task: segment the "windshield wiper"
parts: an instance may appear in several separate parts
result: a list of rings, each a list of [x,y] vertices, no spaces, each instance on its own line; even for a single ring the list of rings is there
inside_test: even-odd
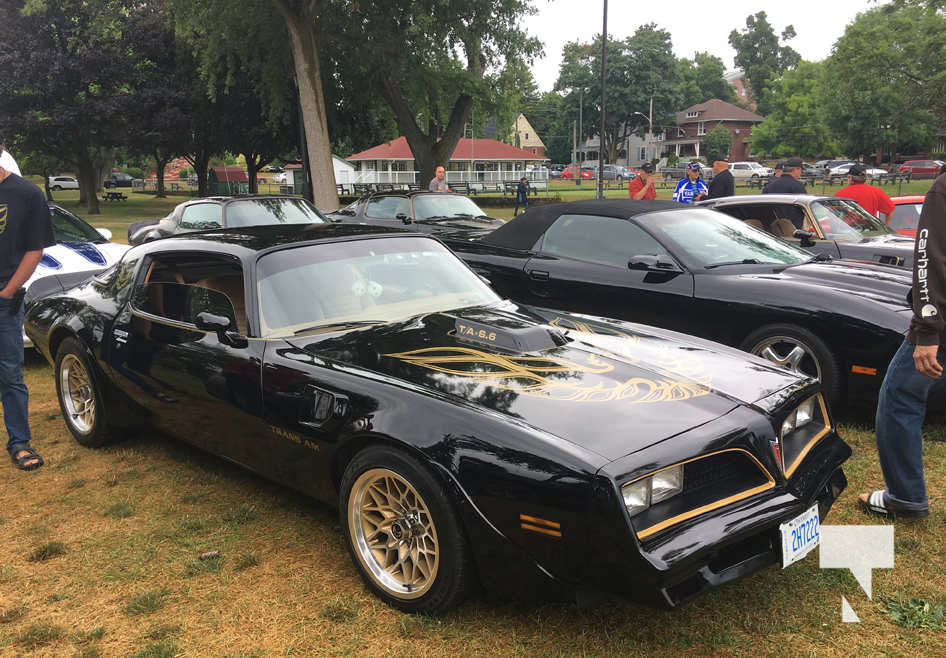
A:
[[[301,334],[316,331],[326,331],[336,329],[344,329],[362,326],[366,326],[384,323],[386,321],[380,320],[361,320],[357,321],[350,321],[333,323],[321,325],[315,325],[295,331],[293,335],[297,336]]]
[[[804,263],[819,262],[830,262],[834,259],[830,254],[824,253],[818,253]]]
[[[479,221],[486,220],[492,221],[492,218],[487,215],[483,214],[479,215],[474,215],[471,213],[456,213],[453,217],[461,217],[466,219],[481,220]]]
[[[733,265],[744,264],[759,264],[762,262],[755,258],[748,258],[737,261],[733,261],[717,263],[706,265],[704,269],[712,269],[717,267]]]

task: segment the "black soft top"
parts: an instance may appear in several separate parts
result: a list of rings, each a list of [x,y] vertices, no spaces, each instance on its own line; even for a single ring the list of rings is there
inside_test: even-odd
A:
[[[539,238],[559,216],[567,214],[594,215],[627,219],[645,213],[673,210],[684,210],[693,206],[672,201],[617,199],[593,199],[534,206],[518,217],[508,222],[483,238],[480,242],[513,249],[524,250],[531,249]]]

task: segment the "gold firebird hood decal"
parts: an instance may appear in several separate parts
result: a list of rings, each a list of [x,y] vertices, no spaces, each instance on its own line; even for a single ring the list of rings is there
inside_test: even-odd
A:
[[[597,375],[613,371],[615,367],[594,355],[589,355],[585,364],[553,356],[516,356],[496,354],[469,347],[432,347],[385,355],[431,370],[481,381],[487,385],[532,396],[575,402],[605,402],[620,400],[632,403],[646,403],[680,401],[704,395],[710,392],[708,377],[698,377],[688,380],[677,379],[662,371],[659,378],[634,377],[622,382],[586,384],[584,375]]]

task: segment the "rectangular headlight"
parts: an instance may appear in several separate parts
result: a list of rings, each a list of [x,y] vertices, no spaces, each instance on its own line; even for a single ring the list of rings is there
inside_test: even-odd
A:
[[[624,502],[630,515],[633,516],[647,509],[650,505],[650,478],[643,478],[633,482],[622,486],[622,491]]]
[[[681,492],[683,485],[683,465],[679,465],[665,469],[652,476],[652,486],[651,503],[654,504],[667,499]]]
[[[816,397],[811,397],[799,405],[794,413],[795,417],[795,430],[809,423],[814,416]]]

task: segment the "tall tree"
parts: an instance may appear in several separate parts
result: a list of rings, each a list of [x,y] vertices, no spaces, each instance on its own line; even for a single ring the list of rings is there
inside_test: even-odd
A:
[[[27,150],[42,153],[58,153],[75,167],[88,214],[100,213],[96,191],[103,164],[103,151],[113,148],[123,140],[127,118],[133,116],[129,102],[133,86],[129,83],[140,60],[127,54],[131,43],[123,30],[123,23],[133,5],[122,0],[32,0],[28,3],[15,1],[0,3],[0,69],[0,113],[5,131],[17,135]]]
[[[800,60],[800,55],[793,49],[783,43],[797,36],[791,24],[787,26],[778,37],[767,19],[766,13],[762,11],[746,17],[746,27],[743,31],[732,30],[729,36],[729,43],[736,50],[735,64],[743,69],[749,85],[750,96],[756,103],[759,112],[764,115],[769,111],[765,90],[775,83],[784,71],[794,68]]]
[[[843,151],[851,156],[876,152],[880,149],[913,152],[926,149],[932,144],[936,130],[946,123],[946,79],[938,53],[946,53],[946,16],[941,12],[922,6],[909,5],[895,10],[879,7],[858,15],[835,45],[826,63],[823,100],[829,123],[839,136]]]
[[[714,98],[731,103],[737,103],[737,96],[733,87],[724,77],[725,69],[723,60],[706,52],[697,52],[692,60],[688,58],[680,58],[677,62],[677,74],[680,80],[680,107],[684,108],[707,101]]]
[[[824,64],[801,61],[795,70],[785,72],[777,84],[768,90],[770,111],[763,122],[752,129],[753,151],[777,156],[834,156],[839,148],[837,140],[828,125],[825,111],[826,103],[824,96]]]

